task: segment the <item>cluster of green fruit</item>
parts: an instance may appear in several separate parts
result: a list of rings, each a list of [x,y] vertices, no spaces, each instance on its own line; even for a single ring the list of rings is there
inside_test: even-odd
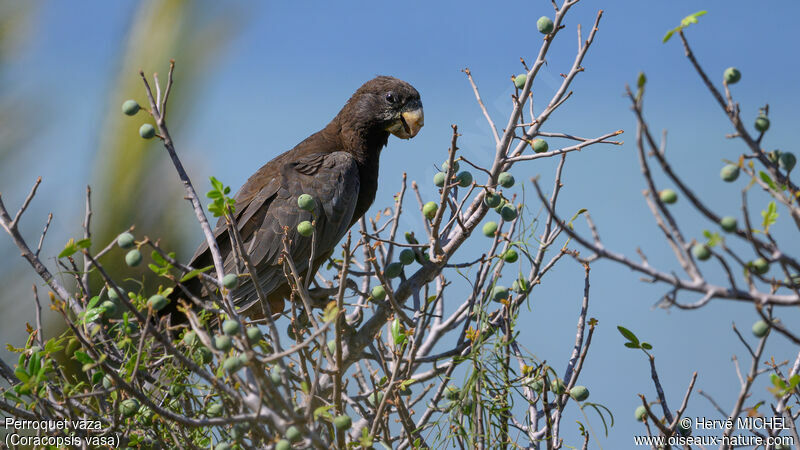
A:
[[[125,115],[132,116],[137,114],[141,108],[139,104],[134,100],[130,99],[123,102],[122,107],[122,111]],[[144,124],[140,127],[139,132],[140,136],[145,139],[151,139],[156,135],[156,131],[152,124]]]
[[[316,203],[314,198],[310,195],[304,193],[299,196],[297,200],[298,206],[301,210],[311,212],[316,208]],[[314,231],[314,227],[311,221],[301,221],[297,226],[297,230],[302,236],[307,237],[311,236]]]
[[[578,385],[569,390],[569,395],[575,400],[581,402],[587,400],[589,396],[589,391],[587,387],[580,385]],[[525,385],[537,393],[541,394],[545,386],[545,381],[541,376],[529,377],[525,382]],[[557,395],[561,395],[567,392],[565,383],[560,378],[554,378],[550,381],[549,388],[550,391]]]
[[[138,248],[131,248],[136,245],[134,236],[128,232],[123,232],[118,236],[116,241],[118,246],[122,249],[131,249],[125,256],[126,264],[131,267],[136,267],[142,262],[142,254]]]
[[[788,174],[793,169],[796,164],[797,160],[796,156],[790,152],[783,152],[779,150],[773,150],[767,154],[767,158],[771,163],[776,164]]]
[[[212,344],[215,349],[222,352],[227,353],[233,348],[233,341],[232,337],[240,333],[241,328],[239,322],[235,320],[229,319],[222,322],[222,326],[223,334],[215,335]],[[182,341],[189,349],[194,351],[194,359],[199,364],[206,364],[211,362],[213,354],[210,350],[201,344],[196,332],[192,330],[185,332]],[[232,355],[227,357],[222,362],[222,368],[228,373],[233,374],[242,368],[248,361],[246,355],[244,353],[237,355]],[[245,335],[248,341],[252,345],[256,345],[261,341],[263,336],[261,330],[256,326],[251,326],[245,329]]]
[[[453,173],[459,172],[454,176],[453,181],[460,187],[467,188],[473,183],[473,175],[468,171],[464,171],[458,172],[460,167],[458,161],[454,159],[453,166]],[[447,176],[450,167],[448,161],[444,161],[442,164],[442,170],[434,175],[433,182],[438,187],[444,187],[447,180]]]
[[[398,277],[403,273],[404,267],[413,264],[417,259],[415,252],[411,249],[406,248],[401,251],[398,256],[398,261],[392,262],[388,264],[384,267],[383,275],[385,279],[393,279]],[[381,285],[377,285],[372,290],[372,298],[379,301],[383,300],[386,295],[385,288]]]
[[[737,83],[741,78],[741,73],[736,67],[728,67],[723,74],[723,78],[726,85],[731,85]],[[757,117],[754,123],[755,129],[761,133],[767,132],[771,123],[766,115],[762,110]]]

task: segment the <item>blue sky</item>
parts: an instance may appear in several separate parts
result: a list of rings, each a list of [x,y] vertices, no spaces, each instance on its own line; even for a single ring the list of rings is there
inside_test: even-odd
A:
[[[512,90],[510,76],[521,71],[519,56],[533,61],[541,41],[534,20],[553,11],[548,0],[498,6],[482,1],[434,2],[235,2],[225,5],[243,20],[219,59],[205,70],[198,105],[173,132],[198,184],[212,174],[237,188],[254,169],[325,125],[359,84],[378,74],[394,75],[412,83],[422,95],[426,125],[418,137],[406,143],[393,138],[383,155],[376,208],[389,204],[404,171],[420,183],[423,195],[433,196],[432,177],[450,142],[450,124],[459,124],[462,151],[472,160],[488,162],[495,146],[461,68],[469,67],[497,124],[506,124]],[[534,99],[541,104],[548,99],[575,57],[577,23],[582,24],[586,36],[599,7],[605,11],[596,40],[573,87],[574,95],[547,124],[545,130],[567,132],[589,137],[624,128],[624,147],[594,147],[568,158],[560,210],[566,217],[583,207],[589,208],[608,247],[631,254],[640,246],[655,266],[677,268],[641,197],[643,186],[634,147],[635,120],[623,95],[625,83],[634,83],[640,70],[648,75],[646,113],[653,130],[669,129],[668,154],[676,170],[719,210],[737,211],[742,179],[735,189],[718,179],[723,158],[736,159],[744,146],[724,138],[729,124],[684,57],[678,39],[662,45],[661,38],[685,16],[704,7],[710,12],[686,33],[702,65],[717,83],[726,67],[736,65],[744,75],[733,91],[745,118],[755,117],[758,107],[769,102],[772,125],[763,145],[790,151],[800,96],[797,86],[798,61],[792,45],[799,7],[795,2],[776,2],[768,10],[758,2],[651,1],[583,1],[573,8],[534,87]],[[89,2],[84,6],[52,1],[42,4],[24,52],[7,66],[1,77],[11,93],[36,99],[31,103],[46,124],[11,163],[28,163],[28,169],[6,173],[0,185],[8,206],[17,204],[37,174],[46,176],[37,210],[53,209],[65,234],[77,229],[81,219],[68,211],[81,203],[85,183],[93,177],[97,129],[104,114],[119,114],[105,102],[116,78],[126,33],[137,2]],[[699,373],[697,385],[729,409],[739,386],[730,356],[746,361],[746,351],[731,332],[732,321],[747,333],[756,316],[750,305],[716,300],[700,311],[667,311],[651,308],[665,288],[642,283],[628,269],[601,261],[593,266],[591,313],[600,323],[582,381],[592,390],[592,400],[610,407],[618,419],[608,438],[601,440],[606,448],[629,448],[630,436],[644,431],[631,417],[640,393],[655,398],[646,359],[623,346],[615,326],[624,325],[652,343],[670,406],[676,409],[694,369]],[[583,280],[581,267],[565,260],[535,295],[522,340],[528,350],[562,368],[572,345]],[[555,161],[537,161],[514,169],[519,181],[540,174],[548,187]],[[698,237],[707,224],[680,202],[675,208],[689,236]],[[776,335],[767,348],[779,360],[793,358],[797,348]],[[707,401],[695,395],[689,404],[689,415],[715,417]],[[793,252],[800,249],[784,214],[776,226]],[[573,420],[584,420],[572,407],[563,432],[573,446],[579,442]],[[2,256],[17,258],[17,253],[1,239]],[[13,308],[19,315],[31,315],[27,302]],[[37,219],[28,219],[31,237],[41,228]],[[765,379],[754,388],[757,395],[766,398]],[[795,325],[798,313],[786,311],[782,316]],[[756,194],[752,204],[753,213],[764,206]],[[419,227],[417,219],[408,218],[404,226]],[[179,83],[181,55],[175,55]],[[595,431],[603,427],[590,416]],[[52,252],[62,245],[51,241]]]

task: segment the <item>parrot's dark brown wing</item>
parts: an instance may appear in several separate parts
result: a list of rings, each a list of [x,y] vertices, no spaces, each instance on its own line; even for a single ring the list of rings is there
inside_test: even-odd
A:
[[[331,253],[336,245],[343,237],[352,222],[360,185],[358,168],[353,156],[345,152],[307,154],[291,162],[279,157],[263,168],[264,174],[271,173],[272,178],[261,177],[261,189],[253,189],[254,183],[248,182],[237,195],[235,208],[238,228],[246,251],[257,270],[259,281],[266,295],[286,290],[286,280],[283,269],[279,262],[285,235],[289,241],[289,252],[299,273],[303,274],[307,272],[311,249],[312,238],[303,236],[297,230],[297,225],[306,220],[315,222],[316,244],[314,271]],[[215,233],[224,261],[225,273],[246,273],[245,267],[238,267],[224,220],[217,224]],[[234,303],[244,311],[258,302],[255,288],[248,278],[243,277],[239,287],[233,291]],[[190,264],[196,268],[212,264],[207,246],[203,245],[198,249]],[[314,198],[316,206],[312,212],[300,210],[296,200],[302,194],[309,194]]]

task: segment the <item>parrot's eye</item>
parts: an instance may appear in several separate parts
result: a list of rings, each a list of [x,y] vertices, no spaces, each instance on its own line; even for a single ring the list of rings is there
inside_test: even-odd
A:
[[[397,100],[395,96],[392,92],[388,92],[385,97],[387,101],[388,102],[394,104]]]

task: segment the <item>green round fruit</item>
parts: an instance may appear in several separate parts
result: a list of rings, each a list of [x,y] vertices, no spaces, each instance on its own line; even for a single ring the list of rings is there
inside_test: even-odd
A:
[[[275,445],[275,450],[290,450],[291,448],[291,444],[288,440],[284,439],[280,439]]]
[[[222,415],[223,411],[223,405],[220,403],[213,403],[209,405],[208,405],[206,409],[206,414],[210,417],[218,417]]]
[[[301,434],[299,430],[296,426],[291,426],[287,428],[285,436],[290,442],[297,442],[302,439],[301,438]]]
[[[678,198],[677,194],[674,190],[670,189],[665,189],[659,192],[659,197],[662,202],[666,204],[672,204],[676,203]]]
[[[129,398],[120,403],[120,412],[123,417],[131,417],[137,413],[139,409],[140,405],[137,399],[133,398]]]
[[[204,346],[199,346],[194,354],[194,361],[199,365],[203,365],[207,364],[211,362],[213,358],[213,354],[209,349]]]
[[[752,328],[752,332],[755,337],[761,338],[765,336],[769,330],[770,326],[767,322],[763,320],[759,320],[753,324]]]
[[[422,211],[424,216],[429,219],[433,219],[435,217],[438,207],[437,203],[430,201],[424,205]]]
[[[711,256],[711,252],[707,245],[698,243],[692,247],[692,253],[696,259],[701,260],[699,261],[704,261],[708,260]]]
[[[483,234],[488,237],[494,237],[497,230],[498,230],[498,226],[497,222],[493,221],[492,221],[485,223],[482,229]]]
[[[223,331],[225,334],[230,336],[238,333],[240,329],[240,325],[237,321],[230,319],[226,319],[228,320],[223,321],[222,326]]]
[[[507,172],[503,172],[499,174],[498,179],[498,184],[505,188],[510,188],[514,186],[515,180],[513,176],[509,173]]]
[[[537,21],[537,28],[540,33],[545,34],[549,34],[553,31],[554,27],[554,23],[550,18],[546,16],[541,16]]]
[[[138,113],[140,106],[135,100],[130,99],[122,102],[122,111],[125,115],[132,116]]]
[[[352,425],[352,420],[349,416],[345,415],[340,415],[334,418],[333,423],[336,429],[340,431],[344,431],[349,429]]]
[[[384,272],[384,277],[388,279],[392,279],[398,277],[402,273],[403,269],[403,265],[398,262],[392,262],[385,267]]]
[[[113,301],[109,300],[102,302],[100,306],[105,309],[104,316],[110,317],[114,317],[116,314],[118,310],[117,304]]]
[[[522,73],[517,75],[512,79],[516,88],[520,89],[524,88],[525,84],[527,80],[527,75],[526,73]]]
[[[141,406],[139,410],[140,417],[142,422],[148,425],[151,424],[155,414],[153,411],[145,406]]]
[[[734,232],[738,229],[737,219],[732,216],[726,216],[720,219],[720,225],[723,230],[727,232]]]
[[[369,395],[367,399],[370,405],[377,408],[382,401],[384,396],[383,392],[377,391],[379,392],[373,392]]]
[[[589,396],[589,390],[584,386],[580,385],[578,386],[574,386],[570,391],[570,395],[574,400],[578,401],[582,401],[586,400]]]
[[[303,236],[308,237],[312,235],[314,231],[314,228],[310,221],[303,221],[299,223],[297,227],[297,231]]]
[[[484,197],[484,202],[488,207],[493,208],[497,207],[501,202],[503,198],[499,195],[495,193],[489,192],[487,192]]]
[[[517,251],[512,248],[507,250],[503,253],[502,258],[505,262],[512,263],[517,261],[518,259],[518,255]]]
[[[122,232],[117,238],[117,244],[120,248],[127,249],[132,247],[135,243],[134,237],[131,233],[127,232]]]
[[[108,374],[107,374],[103,376],[102,384],[105,389],[109,389],[113,388],[114,384],[113,378]]]
[[[216,335],[214,341],[214,345],[216,349],[225,352],[229,351],[232,347],[232,340],[230,336],[224,335]]]
[[[257,343],[261,340],[263,336],[261,330],[256,326],[251,326],[246,329],[246,334],[249,344],[253,345]]]
[[[372,298],[378,301],[382,301],[386,296],[386,292],[384,287],[381,285],[377,285],[372,288],[371,293]]]
[[[109,287],[108,291],[107,292],[108,298],[113,301],[115,301],[119,300],[119,297],[116,290],[112,287]],[[120,291],[123,296],[125,296],[126,295],[125,290],[124,292],[121,288]]]
[[[163,295],[157,294],[150,297],[147,302],[147,305],[155,311],[159,311],[165,307],[168,303],[168,301]]]
[[[230,450],[234,447],[231,443],[225,442],[218,442],[215,447],[214,445],[214,450]]]
[[[740,170],[738,166],[733,164],[729,164],[722,167],[720,172],[720,176],[724,181],[728,182],[732,182],[736,180],[739,176]]]
[[[449,385],[446,389],[444,394],[446,399],[453,401],[457,400],[459,397],[461,392],[459,388],[455,386]]]
[[[409,249],[405,249],[400,252],[398,259],[404,265],[408,265],[412,264],[415,260],[415,255],[413,250]]]
[[[238,276],[235,274],[231,273],[224,276],[222,282],[223,286],[228,289],[233,289],[237,287],[238,285]]]
[[[145,139],[150,139],[154,137],[155,135],[155,128],[150,124],[144,124],[140,127],[139,132],[140,136]]]
[[[549,147],[548,143],[545,140],[536,138],[532,142],[532,147],[535,153],[542,153],[548,151]]]
[[[472,184],[473,180],[473,178],[472,174],[468,171],[461,171],[457,176],[459,186],[464,188],[468,187]]]
[[[494,301],[499,301],[503,299],[507,299],[509,296],[509,291],[506,287],[501,285],[498,285],[493,288],[491,292],[491,296]]]
[[[237,356],[230,356],[224,360],[223,364],[223,368],[229,373],[234,373],[241,369],[243,365],[242,359]]]
[[[137,249],[133,249],[128,252],[125,257],[126,264],[132,267],[138,266],[142,260],[142,256],[141,252]]]
[[[442,171],[446,173],[448,172],[449,166],[448,162],[446,159],[442,164]],[[458,171],[460,166],[459,165],[458,161],[454,161],[453,166],[453,171],[454,173]]]
[[[526,385],[531,389],[538,393],[542,393],[544,386],[544,381],[540,378],[530,378],[526,381]]]
[[[779,162],[780,167],[786,171],[787,173],[791,171],[796,164],[796,158],[794,154],[790,152],[785,152],[780,155]]]
[[[436,187],[442,187],[445,185],[446,179],[446,173],[442,172],[437,172],[434,176],[433,180]]]
[[[517,210],[515,206],[509,203],[503,206],[500,212],[502,219],[507,222],[516,219],[517,215]]]
[[[185,333],[183,337],[183,342],[188,346],[192,346],[196,344],[199,340],[197,336],[197,334],[194,330],[190,330]]]
[[[769,270],[770,265],[768,261],[763,258],[759,258],[751,263],[752,269],[753,267],[754,272],[760,275],[766,274]]]
[[[741,78],[741,74],[739,70],[734,67],[728,67],[724,72],[724,79],[727,84],[734,84],[738,82]]]
[[[635,409],[634,415],[637,421],[644,421],[647,416],[647,410],[642,404]]]
[[[561,379],[556,378],[551,381],[550,388],[551,391],[558,395],[562,394],[566,391],[566,387],[564,383]]]
[[[755,121],[754,126],[756,130],[763,133],[769,129],[770,123],[769,119],[764,115],[762,114],[757,117]]]
[[[276,364],[270,371],[270,377],[271,381],[275,384],[280,384],[282,381],[282,370],[281,366]]]
[[[313,211],[316,205],[314,199],[311,195],[307,194],[301,194],[298,198],[297,202],[299,209],[306,211]]]

